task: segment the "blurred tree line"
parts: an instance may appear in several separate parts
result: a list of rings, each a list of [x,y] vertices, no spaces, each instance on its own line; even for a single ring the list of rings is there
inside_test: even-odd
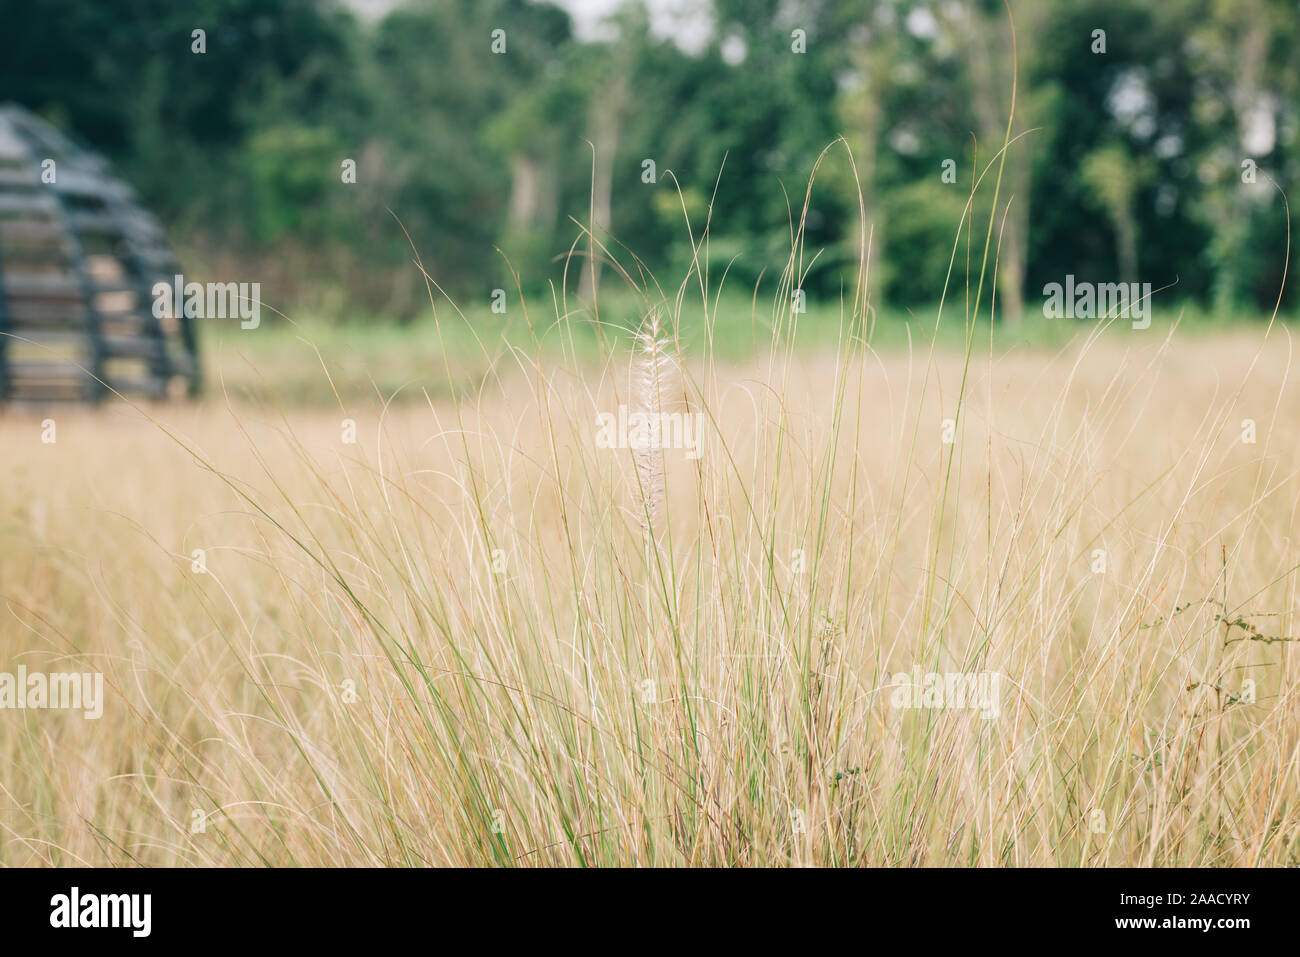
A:
[[[639,2],[621,8],[600,41],[579,42],[563,8],[527,0],[414,0],[371,22],[328,0],[122,0],[1,1],[0,90],[107,153],[169,225],[188,263],[262,279],[268,300],[324,310],[414,315],[425,299],[397,214],[435,280],[455,294],[478,296],[513,284],[501,248],[527,288],[558,280],[564,255],[575,248],[567,282],[589,284],[581,224],[593,216],[606,235],[675,287],[692,260],[684,212],[697,234],[712,210],[709,273],[745,287],[780,275],[815,162],[841,134],[852,153],[834,147],[819,168],[805,227],[808,251],[821,250],[804,285],[810,296],[836,296],[851,284],[859,242],[858,195],[872,227],[872,288],[876,299],[908,306],[938,299],[974,171],[994,158],[1007,131],[1013,81],[1011,28],[1001,0],[713,0],[710,37],[695,53],[654,32]],[[1294,181],[1299,119],[1295,5],[1285,0],[1012,0],[1018,65],[1015,118],[996,212],[990,209],[996,165],[980,190],[973,245],[979,250],[991,213],[1001,245],[999,302],[1008,321],[1037,306],[1043,284],[1063,278],[1177,284],[1165,295],[1225,309],[1271,307],[1283,274],[1288,223],[1279,192]],[[194,53],[194,30],[203,29],[205,53]]]

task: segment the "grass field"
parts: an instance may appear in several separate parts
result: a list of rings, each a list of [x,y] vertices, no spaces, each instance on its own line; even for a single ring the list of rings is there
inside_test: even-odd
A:
[[[596,417],[629,400],[628,353],[562,321],[519,350],[520,336],[487,336],[485,351],[431,336],[280,331],[209,339],[209,398],[192,406],[55,411],[56,441],[42,442],[44,414],[0,417],[9,466],[0,496],[0,644],[9,670],[103,673],[104,716],[25,709],[0,720],[0,864],[1300,865],[1300,685],[1296,523],[1300,497],[1300,401],[1286,326],[1191,331],[1158,314],[1151,330],[1054,328],[1019,346],[943,331],[935,348],[894,322],[866,347],[822,321],[824,340],[787,350],[782,330],[761,325],[748,346],[724,325],[730,350],[686,349],[681,401],[704,418],[699,459],[666,450],[657,522],[636,453],[598,446]],[[984,709],[952,700],[900,696],[898,681],[926,675],[995,675]],[[718,322],[754,329],[751,314],[721,308]]]
[[[424,393],[447,398],[450,382],[469,389],[489,378],[497,364],[514,365],[509,353],[521,346],[547,363],[596,364],[635,328],[646,310],[635,297],[602,293],[600,333],[587,310],[575,305],[563,320],[511,304],[504,316],[491,313],[487,302],[464,303],[441,324],[428,314],[405,325],[361,316],[354,321],[330,322],[296,314],[293,321],[269,320],[255,330],[240,330],[236,323],[214,322],[203,327],[204,368],[210,391],[237,399],[331,408],[343,400],[425,401]],[[707,322],[702,310],[685,310],[678,332],[683,353],[732,365],[756,361],[770,353],[774,331],[772,303],[727,292],[709,307]],[[882,308],[871,313],[871,346],[882,352],[927,351],[931,340],[943,352],[964,352],[968,332],[960,320],[935,324],[938,304],[912,309]],[[1194,307],[1178,307],[1155,303],[1148,336],[1165,337],[1176,325],[1181,335],[1198,337],[1251,330],[1263,336],[1268,316],[1232,314],[1226,316]],[[1041,353],[1060,350],[1094,331],[1091,322],[1047,319],[1031,312],[1020,328],[997,328],[996,355],[1025,349]],[[840,346],[842,309],[838,304],[812,302],[793,328],[780,324],[783,347],[800,351],[834,351]],[[1099,336],[1125,342],[1132,329],[1110,322],[1097,331]],[[975,341],[987,348],[989,335],[987,320],[976,323]]]

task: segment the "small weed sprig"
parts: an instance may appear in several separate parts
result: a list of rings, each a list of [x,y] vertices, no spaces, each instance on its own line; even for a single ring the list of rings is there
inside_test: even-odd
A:
[[[1256,618],[1282,617],[1281,613],[1274,612],[1262,613],[1235,613],[1230,611],[1227,599],[1227,568],[1226,545],[1221,545],[1223,560],[1223,572],[1222,577],[1223,597],[1208,597],[1199,601],[1190,601],[1176,606],[1168,616],[1161,616],[1152,622],[1139,625],[1141,629],[1154,628],[1166,623],[1184,611],[1209,605],[1220,609],[1213,617],[1213,624],[1222,624],[1224,631],[1223,648],[1242,641],[1253,641],[1267,645],[1299,641],[1300,637],[1294,636],[1265,634],[1247,619]],[[1244,633],[1236,637],[1231,637],[1234,628]]]

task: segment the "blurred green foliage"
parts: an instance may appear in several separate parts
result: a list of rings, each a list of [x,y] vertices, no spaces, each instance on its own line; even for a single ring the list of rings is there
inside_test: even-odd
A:
[[[432,278],[454,294],[485,300],[492,288],[543,290],[561,280],[564,257],[574,249],[566,280],[576,290],[592,211],[615,258],[642,283],[642,264],[671,292],[695,258],[689,238],[711,223],[705,266],[747,295],[760,280],[770,298],[786,260],[812,172],[828,144],[808,201],[804,287],[812,298],[833,301],[851,284],[860,246],[859,199],[871,234],[873,297],[902,308],[939,298],[975,173],[994,159],[1004,140],[1015,79],[1016,113],[996,210],[991,208],[997,163],[977,193],[970,245],[978,251],[992,216],[1001,274],[999,305],[1007,319],[1034,314],[1043,284],[1063,278],[1175,284],[1166,296],[1220,309],[1271,308],[1283,275],[1288,222],[1280,194],[1295,178],[1300,115],[1295,6],[1282,0],[1075,0],[1012,0],[1017,53],[1013,75],[1011,27],[1002,3],[984,0],[713,0],[710,33],[693,53],[687,36],[662,35],[638,2],[619,10],[600,41],[579,41],[563,8],[527,0],[413,0],[372,21],[327,0],[136,0],[116,5],[77,0],[0,0],[0,89],[109,155],[168,223],[190,269],[236,269],[263,277],[266,298],[281,308],[414,317],[426,299],[411,242]],[[194,29],[206,30],[206,53],[191,52]],[[506,52],[491,52],[496,29],[505,30]],[[343,161],[355,162],[356,184],[343,182]],[[1244,160],[1258,169],[1254,184],[1242,181]]]

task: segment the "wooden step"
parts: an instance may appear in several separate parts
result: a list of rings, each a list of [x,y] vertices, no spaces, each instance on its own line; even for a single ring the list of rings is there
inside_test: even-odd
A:
[[[48,275],[18,274],[7,272],[2,276],[5,293],[11,297],[30,297],[75,298],[84,296],[86,292],[86,285],[77,275]]]
[[[112,216],[103,212],[72,212],[69,217],[72,226],[80,232],[119,235],[123,235],[123,226]]]
[[[8,271],[3,277],[4,290],[9,296],[18,298],[27,297],[34,298],[38,297],[65,298],[85,295],[88,290],[92,294],[124,292],[140,292],[142,283],[129,275],[109,280],[97,281],[92,279],[87,282],[75,275],[16,274]]]
[[[7,400],[10,405],[20,407],[27,405],[42,406],[53,403],[84,403],[88,397],[86,386],[82,383],[52,383],[31,382],[27,383],[11,383],[8,391]]]
[[[11,350],[26,347],[41,346],[53,348],[84,345],[89,343],[89,336],[85,331],[61,330],[53,330],[49,328],[24,329],[9,327],[2,338]]]
[[[37,167],[19,167],[7,166],[0,168],[0,187],[23,186],[38,187],[42,185]]]
[[[19,244],[0,242],[0,262],[4,269],[16,274],[47,271],[51,266],[60,267],[66,272],[73,271],[74,257],[70,248],[65,245],[55,245],[47,242],[42,244]]]
[[[164,397],[167,392],[167,380],[154,376],[142,376],[129,378],[117,377],[106,380],[111,387],[120,393],[142,395],[153,397]]]
[[[166,356],[166,343],[162,338],[114,336],[106,336],[101,339],[105,355],[110,358],[136,358],[160,360]]]
[[[61,209],[57,199],[51,192],[38,190],[24,190],[22,191],[0,191],[0,213],[26,213],[39,211],[48,212],[57,212]]]
[[[28,243],[57,241],[61,244],[66,244],[68,237],[68,231],[62,219],[48,217],[36,219],[0,219],[0,243]]]
[[[12,332],[18,328],[69,325],[84,325],[87,320],[87,312],[84,301],[71,300],[25,300],[17,302],[10,301],[8,305],[7,316]]]
[[[64,163],[58,165],[55,185],[60,192],[73,196],[85,196],[99,198],[108,195],[111,191],[110,183],[100,171]]]
[[[88,366],[68,361],[40,361],[25,360],[7,362],[7,372],[10,383],[14,383],[33,379],[46,381],[81,380],[89,378]]]
[[[92,338],[86,331],[60,330],[19,330],[10,329],[6,338],[11,349],[44,347],[52,349],[72,347],[83,347],[88,355],[91,349]],[[164,356],[166,343],[162,337],[145,335],[103,335],[99,340],[106,356],[128,358],[160,358]]]

